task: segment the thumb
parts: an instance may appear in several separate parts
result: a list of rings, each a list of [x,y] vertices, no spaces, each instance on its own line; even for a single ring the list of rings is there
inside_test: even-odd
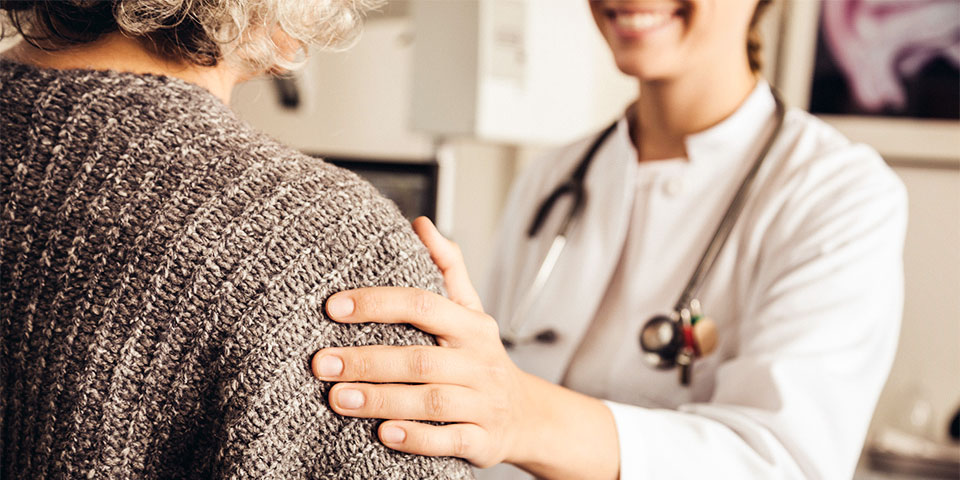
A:
[[[479,296],[471,282],[459,246],[443,237],[428,217],[419,217],[412,222],[414,231],[430,252],[431,258],[443,275],[445,286],[451,300],[465,307],[479,311],[483,311]]]

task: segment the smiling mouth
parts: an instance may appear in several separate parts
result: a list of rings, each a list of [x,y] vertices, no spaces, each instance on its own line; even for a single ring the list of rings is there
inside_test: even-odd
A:
[[[631,7],[627,8],[619,7],[605,9],[605,15],[619,34],[629,37],[633,37],[653,31],[668,24],[675,19],[682,19],[687,9],[683,6],[679,6],[669,9],[662,8],[652,9],[640,7]]]

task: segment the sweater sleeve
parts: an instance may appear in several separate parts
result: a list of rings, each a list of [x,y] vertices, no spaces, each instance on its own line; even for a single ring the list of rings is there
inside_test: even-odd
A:
[[[330,410],[326,397],[331,385],[313,378],[309,367],[312,354],[325,347],[376,344],[401,345],[435,343],[434,338],[408,325],[340,325],[325,317],[324,302],[331,294],[348,289],[372,286],[411,286],[441,293],[442,278],[422,245],[392,203],[379,196],[372,187],[351,174],[325,166],[315,181],[301,178],[266,202],[277,205],[275,218],[255,227],[268,229],[260,248],[250,251],[252,277],[265,279],[263,283],[248,286],[246,304],[222,348],[217,409],[223,417],[211,433],[217,437],[211,470],[220,478],[284,478],[367,479],[422,478],[473,478],[469,464],[454,458],[412,456],[385,448],[376,436],[377,420],[342,417]],[[232,298],[218,299],[229,304]],[[262,218],[274,216],[265,211]]]

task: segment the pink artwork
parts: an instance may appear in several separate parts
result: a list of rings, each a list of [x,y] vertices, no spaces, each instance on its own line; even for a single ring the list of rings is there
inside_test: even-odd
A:
[[[960,0],[825,0],[822,4],[822,15],[810,110],[816,113],[905,116],[927,118],[960,118]]]

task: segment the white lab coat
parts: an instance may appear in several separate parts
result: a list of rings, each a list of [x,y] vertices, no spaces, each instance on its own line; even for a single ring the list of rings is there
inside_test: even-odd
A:
[[[559,334],[553,344],[525,343],[510,350],[512,358],[523,370],[604,399],[613,412],[619,436],[621,478],[851,478],[870,419],[895,354],[903,301],[902,245],[906,226],[906,195],[902,184],[871,147],[851,143],[829,126],[801,110],[788,110],[783,128],[759,174],[744,209],[699,296],[705,311],[718,323],[719,345],[713,354],[696,362],[691,387],[680,386],[676,371],[657,371],[643,364],[637,336],[643,323],[654,314],[670,312],[737,187],[772,128],[775,106],[769,85],[761,81],[738,110],[719,124],[686,140],[688,159],[638,163],[625,118],[602,146],[586,175],[587,204],[552,275],[519,334],[522,338],[550,328]],[[590,137],[549,155],[532,164],[515,184],[507,205],[484,298],[485,309],[501,322],[507,322],[529,286],[569,204],[556,204],[540,235],[529,240],[525,233],[538,204],[568,176],[594,138]],[[513,478],[518,472],[510,467],[499,467],[480,474],[485,478]]]

